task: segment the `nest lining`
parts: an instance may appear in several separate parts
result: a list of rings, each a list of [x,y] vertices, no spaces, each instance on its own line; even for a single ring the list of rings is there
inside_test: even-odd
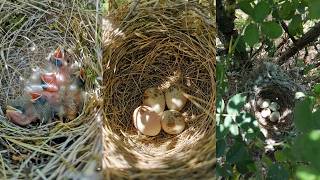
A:
[[[213,177],[215,157],[215,123],[214,119],[215,103],[215,30],[211,23],[206,23],[206,18],[199,14],[194,9],[206,10],[197,4],[182,2],[178,2],[168,5],[156,1],[148,2],[142,0],[134,11],[130,11],[135,4],[125,6],[115,11],[108,16],[108,21],[114,28],[113,32],[107,32],[105,49],[103,63],[107,70],[104,74],[104,101],[105,117],[104,140],[105,154],[104,163],[107,175],[111,178],[130,178],[135,177],[139,178],[158,177],[167,178],[181,176],[188,178],[195,177]],[[169,135],[163,132],[154,137],[149,137],[139,134],[134,127],[132,120],[132,114],[135,108],[142,104],[143,91],[151,87],[158,87],[163,90],[167,89],[170,85],[176,83],[181,84],[189,100],[182,112],[186,118],[186,128],[180,135]],[[126,16],[131,18],[125,20]]]
[[[96,120],[101,110],[98,105],[102,102],[95,95],[94,88],[96,82],[90,81],[91,75],[87,81],[85,88],[88,94],[82,113],[75,119],[66,123],[58,122],[34,124],[24,128],[18,126],[8,121],[4,114],[6,105],[9,99],[13,99],[22,94],[24,86],[24,79],[30,76],[32,68],[37,66],[44,67],[47,63],[46,59],[49,53],[59,46],[65,47],[71,50],[76,59],[82,63],[86,70],[91,71],[90,75],[97,74],[96,69],[95,43],[94,36],[95,32],[94,28],[95,16],[94,11],[88,10],[84,12],[84,7],[90,6],[81,1],[70,3],[70,1],[62,1],[58,3],[48,1],[44,1],[36,3],[30,2],[26,2],[12,3],[6,0],[2,5],[0,13],[6,12],[7,16],[0,16],[0,34],[2,38],[0,46],[0,107],[4,111],[0,114],[0,129],[1,133],[0,138],[0,168],[0,177],[8,178],[31,179],[72,177],[85,176],[81,171],[88,166],[89,162],[94,162],[96,165],[96,157],[98,153],[97,137],[101,134],[97,125]]]

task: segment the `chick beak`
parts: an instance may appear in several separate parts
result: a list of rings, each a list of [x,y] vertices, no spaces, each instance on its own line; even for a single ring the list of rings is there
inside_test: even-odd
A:
[[[6,107],[6,111],[11,111],[9,112],[13,111],[17,112],[22,113],[22,111],[12,106],[8,105]]]
[[[74,73],[76,77],[77,85],[81,88],[83,88],[85,84],[85,74],[84,69],[81,68],[80,70]]]
[[[59,89],[57,83],[57,81],[56,74],[43,74],[42,73],[41,78],[43,84],[42,86],[43,90],[49,91],[52,92],[57,92]]]
[[[53,59],[51,59],[53,64],[57,67],[60,68],[64,67],[62,66],[67,66],[67,63],[65,59],[65,53],[63,48],[58,47],[53,54]]]
[[[43,83],[49,84],[56,83],[56,74],[52,73],[49,73],[45,74],[41,74],[40,76]]]
[[[40,93],[32,92],[30,92],[31,100],[33,103],[40,99],[42,96]]]
[[[58,47],[55,51],[53,55],[55,59],[63,59],[64,57],[64,52],[62,48]]]
[[[85,80],[85,72],[83,68],[81,68],[79,72],[79,77],[80,79],[84,84]]]

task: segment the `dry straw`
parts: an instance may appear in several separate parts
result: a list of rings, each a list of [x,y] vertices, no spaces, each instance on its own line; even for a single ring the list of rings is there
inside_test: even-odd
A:
[[[100,74],[101,64],[97,57],[99,46],[97,35],[97,23],[95,4],[90,4],[85,1],[72,1],[66,0],[56,1],[42,0],[40,1],[1,1],[0,6],[0,102],[1,109],[0,114],[0,179],[14,178],[25,179],[55,179],[83,177],[94,175],[94,170],[101,159],[99,155],[101,148],[100,130],[97,121],[101,112],[101,102],[97,95],[99,87],[95,79]],[[8,100],[22,94],[24,83],[23,79],[29,77],[32,68],[36,66],[44,66],[48,53],[53,51],[59,45],[63,46],[71,51],[75,59],[81,62],[85,68],[87,77],[86,89],[87,93],[85,105],[83,110],[79,117],[69,122],[40,123],[23,128],[9,122],[3,113]]]
[[[209,5],[213,8],[213,4],[204,4],[188,1],[164,1],[155,0],[151,1],[134,1],[130,4],[124,5],[110,13],[105,20],[103,66],[105,70],[103,79],[104,117],[104,155],[103,164],[106,169],[104,172],[106,179],[209,179],[214,177],[215,155],[215,42],[216,34],[213,15],[207,12]],[[174,83],[181,83],[189,101],[182,111],[187,118],[187,127],[180,135],[169,135],[163,132],[154,137],[147,137],[137,132],[132,121],[132,114],[135,108],[141,105],[143,91],[150,87],[158,87],[164,90]]]

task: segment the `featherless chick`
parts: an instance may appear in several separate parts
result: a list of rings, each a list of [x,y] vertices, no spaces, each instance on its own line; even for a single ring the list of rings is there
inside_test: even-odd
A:
[[[41,97],[38,97],[33,103],[29,98],[29,97],[20,96],[14,100],[10,101],[7,106],[6,110],[6,114],[9,120],[12,122],[21,126],[25,126],[29,124],[38,120],[45,122],[48,122],[52,120],[53,116],[52,108],[50,106],[46,100]]]

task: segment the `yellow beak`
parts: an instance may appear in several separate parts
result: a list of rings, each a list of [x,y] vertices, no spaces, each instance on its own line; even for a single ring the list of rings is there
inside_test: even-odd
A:
[[[22,111],[9,105],[7,106],[6,107],[6,113],[7,113],[10,112],[8,113],[13,112],[17,112],[22,114]]]

